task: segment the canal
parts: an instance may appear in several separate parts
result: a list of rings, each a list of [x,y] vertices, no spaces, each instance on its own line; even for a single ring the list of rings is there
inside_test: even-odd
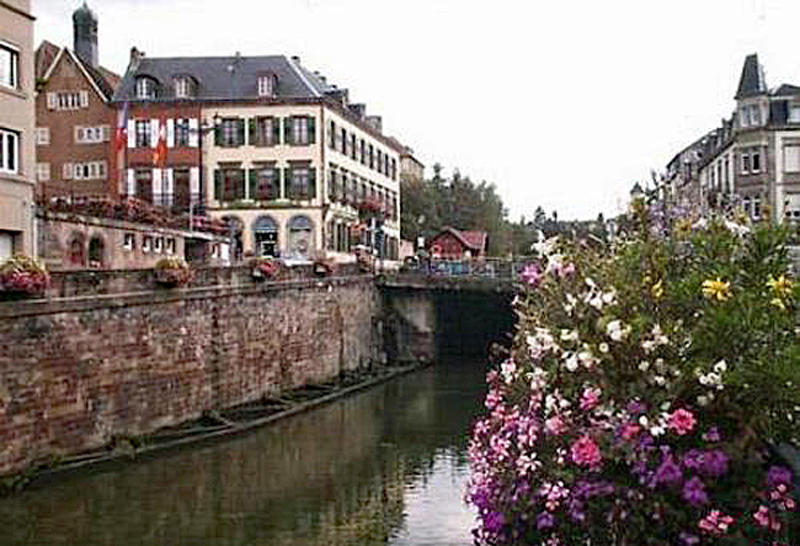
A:
[[[5,546],[60,545],[168,545],[195,544],[227,546],[262,545],[470,545],[474,517],[463,501],[468,469],[466,446],[471,421],[480,412],[484,387],[485,364],[475,358],[444,363],[392,380],[373,389],[284,420],[237,439],[197,449],[186,450],[102,472],[71,477],[0,500],[0,544]]]

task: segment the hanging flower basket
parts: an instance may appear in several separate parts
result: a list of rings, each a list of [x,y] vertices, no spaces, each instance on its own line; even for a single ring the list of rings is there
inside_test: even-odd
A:
[[[0,292],[7,298],[31,297],[42,295],[49,285],[50,277],[43,264],[37,259],[23,255],[16,255],[3,262],[0,266]]]
[[[370,218],[383,219],[385,216],[385,208],[382,202],[373,198],[369,198],[362,201],[359,205],[359,214],[360,218],[365,220]]]
[[[281,263],[277,260],[270,258],[258,258],[253,261],[252,276],[253,280],[261,281],[274,280],[279,277],[281,270]]]
[[[157,262],[154,272],[156,283],[162,286],[171,288],[183,286],[189,283],[193,279],[193,274],[187,263],[182,258],[164,258]]]

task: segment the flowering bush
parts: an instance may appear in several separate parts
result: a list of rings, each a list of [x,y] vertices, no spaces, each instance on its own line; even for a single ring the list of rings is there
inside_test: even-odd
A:
[[[262,280],[268,280],[277,278],[281,271],[281,265],[280,261],[267,257],[261,257],[254,260],[253,259],[252,268],[253,266],[252,275],[255,279]]]
[[[379,200],[375,198],[367,198],[360,202],[358,207],[360,219],[367,219],[372,218],[383,219],[386,214],[386,209],[383,203]]]
[[[187,285],[193,278],[193,274],[187,263],[183,259],[174,257],[163,258],[156,263],[155,268],[155,281],[163,286],[172,287]]]
[[[50,277],[44,266],[39,260],[23,255],[15,255],[0,264],[0,290],[11,293],[30,295],[41,294],[49,285]]]
[[[686,546],[712,544],[785,545],[800,536],[792,469],[776,452],[797,443],[797,422],[800,417],[800,346],[797,342],[797,285],[788,277],[784,230],[766,225],[746,226],[722,218],[679,220],[636,203],[627,223],[628,230],[610,250],[552,240],[537,246],[542,259],[522,270],[523,287],[516,303],[520,318],[510,358],[488,374],[487,415],[476,423],[470,445],[472,473],[467,498],[478,510],[477,542],[484,544]]]

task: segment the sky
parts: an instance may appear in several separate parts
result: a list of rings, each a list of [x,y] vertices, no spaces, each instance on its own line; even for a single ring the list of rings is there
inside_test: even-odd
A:
[[[746,54],[758,52],[770,88],[787,82],[800,85],[800,58],[796,41],[800,4],[797,0],[402,0],[87,0],[99,18],[99,56],[101,65],[123,74],[133,45],[152,57],[298,54],[303,65],[326,75],[329,82],[350,90],[350,101],[367,103],[368,113],[383,116],[384,132],[411,146],[430,174],[433,163],[442,164],[447,175],[455,169],[474,180],[494,183],[513,220],[531,216],[538,205],[564,219],[588,219],[621,211],[633,182],[649,180],[652,169],[660,172],[678,151],[716,126],[735,109],[733,98]],[[33,0],[36,45],[45,39],[60,45],[72,45],[71,14],[83,0]]]

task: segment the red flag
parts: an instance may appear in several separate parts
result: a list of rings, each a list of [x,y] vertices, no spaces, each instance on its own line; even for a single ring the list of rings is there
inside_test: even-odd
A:
[[[167,150],[166,135],[166,122],[162,119],[159,125],[159,134],[157,143],[154,151],[153,162],[155,167],[163,168],[166,163]]]

